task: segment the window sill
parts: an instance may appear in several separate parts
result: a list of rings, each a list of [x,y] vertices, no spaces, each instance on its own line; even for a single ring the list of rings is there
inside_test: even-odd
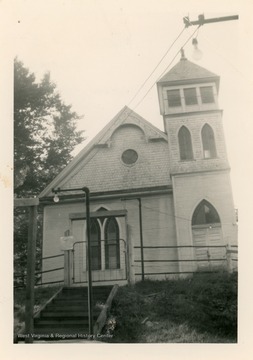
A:
[[[179,161],[180,163],[187,162],[188,163],[189,162],[196,161],[196,159],[186,159],[184,160],[180,159]]]
[[[202,160],[212,160],[219,159],[219,157],[215,156],[215,157],[204,158],[206,157],[202,158]]]
[[[210,224],[204,224],[196,225],[192,225],[192,229],[197,229],[212,228],[220,228],[221,226],[221,224],[219,223],[212,223]]]

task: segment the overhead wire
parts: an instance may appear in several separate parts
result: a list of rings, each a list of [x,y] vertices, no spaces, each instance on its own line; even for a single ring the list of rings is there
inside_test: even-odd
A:
[[[162,57],[156,66],[150,74],[146,79],[141,85],[135,94],[130,100],[127,106],[129,106],[136,97],[140,92],[144,86],[154,73],[157,69],[161,63],[167,55],[173,46],[183,33],[185,31],[186,27],[185,26],[176,38],[171,44]]]
[[[141,99],[134,108],[134,111],[146,97],[152,89],[165,73],[166,73],[168,69],[171,65],[181,50],[190,40],[198,30],[199,29],[199,25],[197,29],[195,29],[195,30],[185,42],[182,46],[177,52],[170,62],[166,68],[159,77],[152,85]]]
[[[166,72],[180,52],[196,33],[197,33],[197,37],[198,36],[200,25],[199,25],[187,39],[184,43],[176,53],[168,65],[158,78],[152,85],[141,99],[135,106],[133,110],[130,111],[127,115],[126,120],[140,104],[146,97],[154,86],[162,77]],[[173,46],[183,33],[185,31],[186,27],[184,27],[166,51],[156,66],[150,74],[146,79],[141,85],[135,94],[130,100],[128,104],[128,107],[132,102],[137,96],[154,73],[167,55]],[[168,216],[189,222],[192,220],[178,216],[164,212],[161,211],[144,205],[142,205],[143,207],[153,211],[156,211],[162,214],[168,215]]]
[[[176,219],[182,220],[187,222],[190,223],[193,221],[190,219],[179,216],[163,211],[162,211],[157,208],[153,208],[143,204],[142,202],[142,208],[145,208],[154,212],[161,213],[159,214],[167,215],[169,217]],[[161,228],[145,228],[145,232],[147,230],[156,230]],[[231,225],[231,223],[225,222],[221,223],[224,225]],[[162,229],[171,228],[169,227],[165,227]]]

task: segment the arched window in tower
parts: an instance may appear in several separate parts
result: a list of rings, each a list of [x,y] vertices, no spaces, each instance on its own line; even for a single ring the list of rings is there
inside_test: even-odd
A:
[[[203,148],[204,158],[208,159],[209,158],[215,158],[217,154],[216,155],[216,150],[214,134],[213,130],[210,125],[206,124],[205,124],[202,129],[201,136],[202,136],[202,140]]]
[[[97,220],[93,219],[92,218],[90,225],[90,229],[91,249],[91,266],[92,270],[101,270],[101,232],[99,224]]]
[[[108,269],[116,269],[120,268],[120,255],[119,234],[119,229],[118,224],[115,218],[113,217],[112,217],[107,220],[105,228],[105,268]]]
[[[214,207],[208,202],[209,201],[204,200],[200,202],[200,203],[196,208],[193,215],[192,220],[192,226],[197,225],[208,225],[216,223],[220,223],[220,219],[218,213]]]
[[[191,136],[190,131],[184,126],[182,126],[179,131],[178,136],[179,145],[180,153],[180,159],[183,160],[192,160],[193,158],[193,154]]]

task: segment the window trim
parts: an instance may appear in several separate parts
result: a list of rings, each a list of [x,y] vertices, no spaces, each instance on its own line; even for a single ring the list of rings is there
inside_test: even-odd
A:
[[[105,223],[104,231],[104,235],[105,243],[104,241],[105,247],[105,270],[116,270],[120,269],[121,264],[120,263],[120,240],[119,236],[120,234],[120,230],[119,225],[115,217],[108,217]],[[110,261],[108,246],[108,242],[114,240],[116,241],[115,248],[116,246],[116,267],[110,267]],[[111,221],[113,221],[116,226],[116,238],[114,239],[108,239],[108,228],[110,224]]]
[[[138,152],[135,150],[131,148],[128,148],[124,150],[121,154],[121,161],[124,166],[128,166],[129,167],[133,166],[138,162],[139,156]],[[124,157],[124,153],[125,155],[128,151],[132,151],[134,154],[135,156],[136,154],[136,160],[130,163],[125,162],[123,158]]]
[[[220,216],[218,212],[214,206],[208,201],[204,199],[203,200],[199,202],[199,203],[195,208],[192,217],[191,223],[192,227],[204,227],[202,228],[213,226],[211,227],[216,227],[221,226],[221,221]],[[210,210],[214,212],[215,216],[216,216],[218,221],[213,222],[197,223],[196,222],[197,217],[198,219],[198,215],[202,207],[205,207],[203,206],[207,206]],[[206,219],[206,215],[204,212],[205,216],[205,221]]]
[[[198,105],[198,100],[197,87],[183,87],[183,91],[185,106],[193,106]],[[189,92],[190,90],[194,90],[195,94],[194,94],[195,96],[191,98],[195,100],[195,102],[191,103],[187,103],[187,98],[189,101],[189,97],[187,96],[186,95],[187,91]]]
[[[91,239],[90,243],[91,249],[91,267],[92,267],[93,261],[92,262],[93,257],[92,254],[92,250],[93,248],[97,248],[98,256],[95,257],[98,259],[98,265],[96,268],[91,268],[92,271],[98,271],[102,270],[102,261],[101,242],[101,227],[98,219],[93,218],[95,219],[91,219],[90,229]],[[92,234],[91,232],[93,224],[95,225],[97,230],[98,230],[98,234],[97,245],[92,244],[96,241],[92,241]]]
[[[202,81],[194,83],[188,84],[169,85],[165,85],[162,91],[163,100],[163,104],[164,110],[166,114],[173,113],[192,111],[198,111],[210,109],[218,109],[217,93],[217,89],[216,85],[212,82],[200,82]],[[168,99],[168,92],[171,90],[178,90],[180,95],[181,101],[181,106],[170,106]],[[197,102],[191,105],[187,105],[185,99],[184,90],[191,89],[196,89]],[[205,87],[210,87],[212,90],[213,101],[208,103],[203,103],[200,92],[200,88],[204,88]]]
[[[177,108],[182,107],[182,97],[181,93],[180,88],[177,88],[173,89],[168,89],[167,92],[167,99],[169,108]],[[168,94],[173,92],[177,92],[179,96],[180,97],[176,100],[178,101],[179,99],[180,103],[176,104],[177,105],[171,104],[170,103],[169,96],[170,95]]]
[[[213,159],[217,158],[217,152],[216,141],[214,131],[211,125],[207,123],[206,123],[202,126],[201,131],[201,139],[202,143],[203,159],[209,160],[207,159]],[[209,150],[210,153],[210,156],[206,156],[206,154]],[[209,133],[206,133],[206,130],[207,128]]]
[[[180,160],[183,161],[189,161],[194,160],[193,150],[191,133],[189,129],[184,125],[182,125],[179,130],[178,133],[178,140],[179,150]],[[185,158],[182,156],[185,152],[186,156]],[[184,134],[183,132],[184,130]],[[182,137],[181,135],[182,133]]]
[[[215,98],[214,93],[213,89],[214,90],[212,85],[207,85],[203,86],[199,86],[199,90],[200,94],[201,103],[205,105],[207,104],[211,104],[215,103]],[[201,90],[203,89],[211,89],[211,92],[208,94],[204,95]],[[212,100],[210,101],[204,101],[203,102],[205,95],[207,99],[210,95],[211,94],[212,96]]]

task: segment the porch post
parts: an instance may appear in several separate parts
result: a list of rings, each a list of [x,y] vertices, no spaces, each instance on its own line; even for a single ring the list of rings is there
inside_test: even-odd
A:
[[[132,233],[131,228],[129,224],[127,224],[127,266],[127,274],[128,284],[130,285],[135,283],[134,264],[133,244]]]
[[[65,250],[64,253],[64,286],[70,287],[73,283],[73,250]]]
[[[27,256],[27,268],[26,291],[25,316],[25,333],[29,336],[25,339],[25,343],[33,343],[33,339],[31,335],[32,335],[34,327],[33,317],[34,309],[34,296],[35,274],[36,248],[37,228],[37,206],[30,206],[29,211],[29,224],[28,233]]]
[[[232,260],[231,251],[228,244],[226,245],[226,249],[227,265],[227,269],[229,273],[232,273],[233,270],[232,265]]]

